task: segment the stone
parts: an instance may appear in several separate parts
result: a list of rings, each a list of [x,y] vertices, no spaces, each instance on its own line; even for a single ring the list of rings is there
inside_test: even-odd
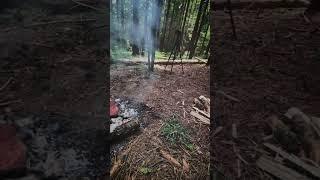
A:
[[[110,100],[110,116],[111,118],[116,117],[118,116],[119,110],[118,106],[117,105],[114,101]]]
[[[19,171],[25,169],[26,165],[26,155],[27,149],[25,145],[22,142],[16,135],[17,132],[15,127],[11,125],[0,125],[0,174],[7,174],[7,173]]]

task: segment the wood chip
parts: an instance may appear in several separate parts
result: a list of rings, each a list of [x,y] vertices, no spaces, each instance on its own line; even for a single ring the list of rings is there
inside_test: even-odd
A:
[[[266,156],[261,156],[256,163],[258,167],[267,172],[271,174],[280,179],[285,180],[308,180],[310,179],[289,168],[284,166],[281,164],[276,162],[270,158]]]
[[[298,166],[304,169],[308,172],[316,177],[320,178],[320,168],[312,166],[308,164],[307,164],[296,156],[292,154],[290,154],[284,151],[280,148],[273,145],[269,143],[264,143],[263,145],[282,156],[283,158],[289,161],[297,166]]]
[[[161,155],[168,161],[172,164],[177,167],[181,167],[181,164],[167,152],[163,150],[160,150]]]
[[[184,158],[183,161],[183,171],[185,172],[189,172],[190,168],[189,164]]]
[[[195,117],[197,117],[195,118],[201,121],[199,122],[201,122],[208,125],[210,124],[210,119],[201,115],[198,113],[194,111],[191,111],[190,114]]]

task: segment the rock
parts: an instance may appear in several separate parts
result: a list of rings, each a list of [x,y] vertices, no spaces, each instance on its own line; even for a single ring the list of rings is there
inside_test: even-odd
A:
[[[20,127],[25,127],[33,124],[34,123],[32,117],[26,117],[28,118],[18,119],[20,120],[15,120],[15,124]]]
[[[110,116],[111,118],[116,117],[118,116],[119,110],[118,106],[117,105],[114,101],[110,100]]]
[[[18,172],[26,168],[26,153],[27,149],[26,147],[16,135],[16,130],[14,126],[8,125],[0,125],[0,174],[7,174],[11,172]]]

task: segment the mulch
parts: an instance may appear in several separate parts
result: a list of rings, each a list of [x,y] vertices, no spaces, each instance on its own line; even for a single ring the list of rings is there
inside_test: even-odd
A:
[[[224,127],[220,133],[214,136],[211,145],[213,171],[228,179],[271,179],[269,175],[258,169],[255,163],[261,153],[257,150],[260,146],[268,125],[267,117],[273,115],[282,116],[290,107],[294,106],[299,108],[306,113],[319,117],[320,96],[319,92],[320,72],[319,50],[320,40],[319,32],[300,15],[304,9],[278,9],[276,10],[252,11],[235,11],[234,16],[238,40],[232,39],[232,31],[228,15],[222,12],[214,12],[214,35],[215,39],[214,46],[214,53],[215,66],[212,91],[213,91],[214,129],[220,126]],[[234,140],[232,136],[232,124],[237,124],[238,139]],[[216,92],[219,90],[241,101],[236,102]]]

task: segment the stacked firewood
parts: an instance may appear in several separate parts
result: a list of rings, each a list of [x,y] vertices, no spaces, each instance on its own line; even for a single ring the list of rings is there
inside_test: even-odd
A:
[[[194,108],[193,109],[190,114],[196,118],[199,121],[205,124],[210,124],[210,99],[203,96],[201,96],[199,97],[194,99],[194,104],[192,108]]]
[[[297,108],[291,107],[284,115],[284,117],[280,118],[273,116],[269,117],[268,121],[273,133],[265,137],[263,145],[267,151],[258,159],[257,164],[258,167],[267,172],[280,179],[320,179],[320,169],[319,165],[320,161],[320,118],[307,115]]]

